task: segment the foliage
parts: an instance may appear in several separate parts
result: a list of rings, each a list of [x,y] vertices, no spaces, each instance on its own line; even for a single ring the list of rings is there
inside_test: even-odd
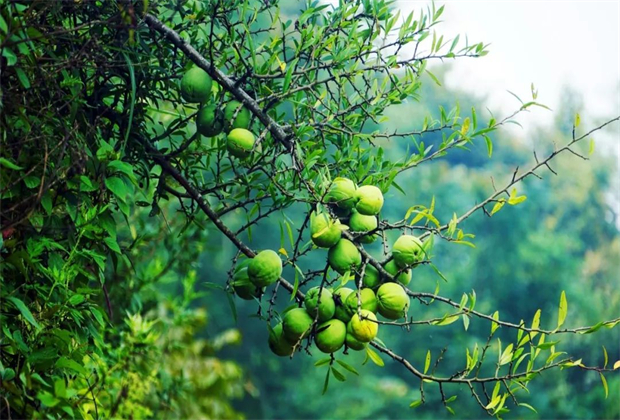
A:
[[[365,361],[382,367],[390,357],[419,382],[421,405],[431,383],[448,412],[458,406],[447,389],[454,384],[466,385],[482,410],[500,418],[539,372],[557,368],[595,370],[603,376],[612,366],[589,366],[567,354],[556,336],[614,327],[620,320],[601,321],[593,327],[568,328],[567,305],[563,290],[556,325],[510,321],[502,313],[477,309],[475,292],[464,293],[460,302],[438,295],[442,277],[434,242],[475,247],[473,234],[461,225],[475,213],[498,217],[527,199],[515,186],[552,168],[550,162],[568,151],[582,157],[576,144],[619,117],[581,135],[576,120],[570,141],[536,158],[530,169],[512,172],[510,179],[464,213],[440,216],[435,201],[414,201],[407,196],[407,209],[379,223],[380,245],[364,247],[346,229],[341,235],[355,242],[365,262],[342,279],[325,267],[313,265],[315,251],[308,235],[309,214],[315,210],[333,211],[324,200],[332,179],[343,175],[362,185],[376,185],[383,191],[406,191],[399,182],[416,168],[451,152],[483,143],[490,157],[494,151],[490,135],[538,103],[535,93],[510,116],[485,118],[474,109],[440,108],[438,117],[427,116],[419,129],[386,131],[382,126],[387,109],[407,101],[422,101],[422,77],[439,82],[426,66],[432,61],[486,55],[486,45],[457,39],[447,40],[435,32],[444,8],[434,6],[401,19],[385,0],[341,1],[336,8],[310,1],[294,21],[273,4],[255,1],[157,2],[120,0],[108,1],[9,3],[2,10],[2,168],[2,385],[6,411],[28,417],[136,417],[177,416],[232,417],[236,414],[227,401],[244,393],[237,365],[212,357],[222,345],[239,341],[234,331],[208,341],[194,338],[206,315],[191,304],[197,298],[195,261],[212,226],[234,244],[240,254],[253,258],[256,252],[247,245],[263,225],[278,217],[280,237],[264,245],[284,255],[285,273],[258,303],[258,318],[268,323],[280,317],[283,290],[300,305],[308,287],[335,285],[359,278],[369,263],[390,280],[382,265],[398,232],[414,233],[426,241],[424,267],[433,270],[438,282],[434,293],[408,289],[408,294],[429,308],[398,322],[377,321],[383,329],[443,328],[461,319],[467,330],[470,323],[486,322],[492,333],[477,349],[467,349],[466,365],[446,374],[437,371],[442,355],[426,359],[423,367],[398,354],[387,338],[372,340]],[[222,108],[234,98],[250,111],[257,144],[247,160],[236,159],[227,152],[225,134],[207,138],[195,133],[194,117],[199,107],[183,102],[177,85],[181,76],[193,63],[209,73],[215,82],[211,102]],[[325,368],[324,388],[359,372],[340,354],[318,364]],[[394,156],[387,146],[389,140],[406,145],[405,153]],[[309,350],[314,334],[295,347]],[[226,297],[236,315],[231,289],[226,286]],[[146,211],[160,223],[144,221]],[[429,136],[436,136],[433,144],[424,141]]]

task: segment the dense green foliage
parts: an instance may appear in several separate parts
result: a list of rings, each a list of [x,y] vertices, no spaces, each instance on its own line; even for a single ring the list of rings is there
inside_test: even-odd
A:
[[[615,327],[620,303],[611,285],[614,253],[619,243],[617,227],[604,210],[611,175],[608,162],[586,167],[577,183],[565,176],[547,181],[550,160],[563,175],[582,152],[576,120],[571,138],[548,132],[560,146],[538,145],[536,162],[521,145],[499,141],[498,129],[537,104],[535,93],[509,117],[497,118],[455,103],[450,93],[427,86],[439,80],[426,67],[433,60],[486,55],[485,44],[445,39],[435,32],[443,10],[434,6],[402,19],[385,0],[341,1],[337,8],[310,1],[301,11],[294,2],[283,7],[259,1],[114,1],[40,2],[2,1],[1,18],[1,207],[0,374],[3,417],[150,418],[236,418],[243,410],[253,417],[258,403],[263,417],[403,417],[403,408],[424,404],[425,415],[454,410],[473,418],[484,412],[501,417],[517,399],[563,415],[575,412],[578,402],[547,408],[567,373],[589,371],[602,377],[605,392],[618,392],[618,380],[604,381],[616,358],[601,360],[600,345],[617,355],[617,341],[581,333]],[[300,305],[310,287],[356,286],[368,265],[382,271],[392,243],[403,231],[425,239],[425,259],[415,268],[408,292],[414,304],[406,319],[379,327],[379,337],[358,355],[337,354],[319,359],[304,357],[318,331],[314,329],[296,344],[292,361],[269,354],[267,337],[287,307]],[[375,243],[366,245],[344,230],[363,258],[360,266],[341,276],[326,266],[327,251],[314,248],[308,227],[311,211],[335,212],[326,196],[332,180],[340,176],[380,188],[385,197]],[[245,304],[234,296],[230,282],[238,259],[266,249],[278,251],[285,268],[281,278],[278,264],[256,268],[266,294]],[[213,78],[205,104],[186,103],[179,88],[183,74],[197,64]],[[196,132],[195,115],[209,103],[223,110],[226,123],[203,136]],[[236,126],[248,127],[257,140],[235,150],[226,133]],[[329,387],[342,387],[315,405],[307,402]],[[487,180],[490,173],[505,177],[494,191]],[[528,400],[529,382],[543,390]],[[555,372],[540,382],[535,370]],[[251,371],[250,383],[241,372],[241,362]],[[540,327],[531,317],[541,308]],[[243,398],[244,407],[230,405],[235,398]],[[369,361],[385,369],[358,366]],[[578,283],[592,284],[585,294]],[[366,204],[357,210],[373,213]]]

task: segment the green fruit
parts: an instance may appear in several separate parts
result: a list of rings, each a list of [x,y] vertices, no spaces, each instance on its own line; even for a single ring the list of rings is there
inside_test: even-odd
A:
[[[349,227],[352,232],[369,232],[374,230],[377,228],[378,224],[376,216],[372,216],[364,215],[356,211],[354,211],[350,218],[348,223]],[[371,235],[365,235],[358,238],[357,240],[362,243],[370,243],[374,242],[378,235],[376,233]]]
[[[408,285],[411,280],[412,276],[410,269],[406,269],[397,276],[395,280],[400,283],[404,285]],[[390,275],[395,276],[401,269],[396,264],[393,259],[389,261],[389,262],[385,264],[384,268]]]
[[[317,326],[317,333],[315,336],[315,344],[323,353],[332,353],[340,349],[344,344],[346,336],[346,327],[345,323],[337,319],[332,319]]]
[[[311,239],[317,247],[330,248],[336,244],[341,239],[341,233],[340,224],[338,221],[334,222],[327,213],[317,213],[313,212],[310,217],[310,221]]]
[[[364,270],[364,276],[362,280],[364,287],[372,289],[376,289],[380,284],[380,276],[378,271],[373,265],[367,264]]]
[[[227,123],[227,126],[231,128],[239,128],[246,129],[250,126],[251,114],[249,110],[243,107],[241,103],[233,100],[226,105],[224,112],[224,117]],[[233,118],[236,112],[237,114],[236,118]],[[237,111],[241,106],[241,108],[237,113]]]
[[[379,313],[386,318],[394,320],[403,317],[407,311],[410,305],[410,299],[403,287],[397,283],[389,282],[380,286],[377,292],[377,305]]]
[[[269,250],[265,250],[258,253],[251,261],[248,266],[248,275],[251,282],[258,287],[265,287],[277,281],[282,273],[282,261],[276,252]]]
[[[185,101],[198,103],[207,101],[211,97],[212,79],[204,70],[196,66],[194,66],[187,71],[186,71],[180,83],[180,87],[181,95]]]
[[[196,121],[197,131],[204,136],[211,137],[218,135],[223,131],[223,115],[216,104],[210,104],[210,105],[202,107],[198,112],[196,116]]]
[[[361,254],[352,242],[346,239],[341,239],[338,243],[329,249],[328,254],[328,261],[331,267],[336,271],[341,274],[351,270],[361,264]]]
[[[356,339],[351,332],[351,325],[350,321],[347,325],[347,332],[345,340],[347,347],[353,350],[358,351],[365,349],[367,345],[367,343],[362,342]]]
[[[326,202],[335,204],[342,209],[350,210],[354,207],[358,200],[357,191],[357,187],[355,183],[349,179],[341,177],[336,177],[329,187],[329,190],[325,197]]]
[[[350,294],[354,292],[352,289],[343,287],[333,292],[333,296],[335,304],[335,309],[334,318],[338,319],[344,322],[348,322],[350,319],[352,314],[350,313],[346,304],[346,300]]]
[[[296,308],[289,311],[284,315],[282,325],[283,323],[283,329],[284,337],[290,342],[295,343],[309,334],[313,323],[313,320],[304,308]]]
[[[401,235],[396,241],[393,246],[392,251],[393,259],[398,266],[402,268],[413,264],[422,260],[424,256],[424,253],[421,241],[417,237],[410,235]]]
[[[378,330],[378,325],[375,321],[377,320],[376,316],[372,312],[365,310],[361,310],[361,318],[357,313],[353,315],[350,322],[351,326],[351,335],[359,341],[365,343],[369,342],[376,337]]]
[[[361,305],[361,309],[370,311],[374,313],[377,311],[377,302],[375,294],[372,289],[366,288],[362,288],[360,292]],[[346,300],[346,305],[348,309],[351,314],[357,313],[358,305],[358,293],[355,291],[349,295]]]
[[[384,201],[383,195],[381,191],[378,187],[370,185],[365,185],[357,189],[358,201],[356,205],[356,208],[358,212],[364,215],[377,215],[380,211],[383,205]]]
[[[331,292],[325,288],[322,289],[320,295],[320,303],[319,300],[320,285],[316,287],[312,288],[306,293],[304,303],[306,310],[313,319],[317,316],[317,301],[318,303],[318,320],[321,322],[327,321],[333,317],[336,309],[335,303]]]
[[[247,158],[251,153],[255,142],[255,138],[253,134],[249,131],[245,129],[240,128],[236,128],[229,133],[227,137],[227,144],[226,142],[227,149],[232,155],[238,158],[243,159]]]
[[[293,353],[294,349],[294,345],[287,341],[283,334],[283,325],[280,321],[269,333],[268,343],[269,347],[273,353],[277,355],[282,357],[289,356]]]
[[[248,273],[248,267],[252,260],[250,259],[246,259],[236,265],[231,284],[236,295],[242,299],[247,300],[252,300],[261,296],[263,289],[257,287],[250,281]]]

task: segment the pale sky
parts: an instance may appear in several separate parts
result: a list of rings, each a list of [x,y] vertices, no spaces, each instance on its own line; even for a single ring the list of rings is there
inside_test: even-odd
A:
[[[509,110],[516,104],[506,90],[510,90],[525,100],[531,99],[530,85],[533,81],[539,92],[538,100],[557,111],[563,87],[569,85],[582,94],[587,112],[583,121],[590,117],[612,117],[620,114],[620,1],[530,1],[526,0],[508,1],[466,1],[436,2],[437,7],[445,3],[445,11],[442,17],[444,24],[438,27],[438,32],[450,37],[460,33],[462,38],[467,35],[471,43],[479,41],[491,44],[488,55],[480,59],[466,59],[456,60],[453,71],[447,75],[446,85],[488,94],[490,108]],[[405,15],[429,2],[423,1],[401,0],[397,5]],[[546,124],[554,120],[551,113],[535,112],[533,118],[538,123]]]

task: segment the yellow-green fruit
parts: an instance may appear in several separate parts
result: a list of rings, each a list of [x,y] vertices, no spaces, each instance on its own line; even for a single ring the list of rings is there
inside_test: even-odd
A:
[[[318,312],[318,321],[323,322],[331,319],[334,315],[336,308],[334,300],[331,292],[325,288],[321,289],[318,285],[317,287],[312,288],[306,293],[304,303],[306,310],[313,319],[317,316],[317,310]],[[320,292],[320,301],[319,302],[319,290]],[[318,308],[316,307],[318,302]]]
[[[340,208],[346,210],[350,210],[354,207],[358,200],[356,184],[352,180],[341,177],[337,177],[332,182],[327,193],[325,198],[327,202],[335,204]]]
[[[346,239],[341,239],[338,243],[329,249],[328,256],[328,261],[331,267],[336,271],[341,274],[351,270],[361,264],[361,254],[352,242]]]
[[[251,282],[258,287],[265,287],[277,281],[282,273],[282,261],[276,252],[269,250],[265,250],[258,253],[251,261],[248,266],[248,275]]]
[[[243,107],[241,103],[237,101],[230,101],[226,106],[224,112],[224,117],[227,123],[228,127],[233,128],[240,128],[247,129],[250,124],[251,116],[250,111]],[[235,113],[238,115],[233,119]],[[238,112],[236,111],[241,108]]]
[[[313,320],[304,308],[296,308],[289,311],[284,315],[282,325],[283,323],[283,329],[284,337],[290,342],[296,343],[301,338],[306,337],[310,332]]]
[[[312,212],[310,219],[311,240],[317,247],[330,248],[336,244],[341,239],[341,230],[339,226],[339,222],[334,222],[327,213],[320,213]]]
[[[224,124],[223,123],[223,115],[216,104],[209,104],[211,105],[204,106],[199,110],[196,116],[196,121],[197,131],[204,136],[211,137],[218,135],[222,132]]]
[[[410,269],[406,269],[397,276],[395,280],[400,283],[406,286],[410,283],[412,276]],[[401,269],[396,264],[393,259],[389,261],[389,262],[385,264],[384,268],[390,275],[395,276]]]
[[[372,289],[376,289],[380,284],[380,276],[378,271],[373,265],[367,264],[364,270],[364,277],[362,278],[363,286]]]
[[[255,142],[255,136],[249,131],[242,128],[235,128],[228,134],[226,146],[228,151],[234,156],[241,159],[245,159],[250,155]]]
[[[374,230],[377,228],[378,224],[376,216],[370,216],[362,214],[356,211],[354,211],[350,217],[348,224],[351,231],[354,232],[369,232]],[[370,235],[365,235],[358,238],[357,240],[362,243],[370,243],[374,242],[377,237],[377,233]]]
[[[194,66],[187,71],[186,71],[180,83],[180,87],[181,95],[185,101],[198,103],[207,101],[211,97],[212,79],[204,70],[196,66]]]
[[[248,273],[248,267],[252,259],[246,259],[236,265],[231,284],[236,295],[242,299],[247,300],[252,300],[256,297],[260,297],[264,289],[256,287],[250,280]]]
[[[377,302],[375,294],[370,288],[362,288],[360,291],[361,306],[362,310],[368,310],[374,313],[377,311]],[[346,304],[349,311],[351,315],[357,312],[358,306],[358,294],[356,290],[347,297]]]
[[[277,355],[282,357],[286,356],[290,356],[293,352],[294,348],[294,342],[293,344],[286,340],[283,334],[283,325],[281,321],[269,333],[268,343],[269,347],[273,353]]]
[[[384,201],[383,195],[381,191],[378,187],[370,185],[364,185],[366,186],[359,187],[357,191],[359,201],[357,202],[356,207],[358,212],[364,215],[375,215],[379,213],[383,205]]]
[[[407,311],[410,305],[410,299],[401,285],[397,283],[389,282],[380,286],[377,292],[377,305],[379,314],[389,319],[395,320],[403,317]]]
[[[353,350],[358,351],[365,349],[367,345],[367,343],[362,342],[356,339],[351,332],[351,322],[347,323],[347,332],[345,340],[347,347]]]
[[[317,333],[315,336],[315,344],[323,353],[333,353],[340,349],[344,344],[346,336],[346,327],[345,323],[337,319],[331,319],[324,323],[320,324],[317,328]]]
[[[351,335],[359,341],[365,343],[369,342],[376,337],[378,330],[378,325],[375,321],[377,320],[376,316],[372,312],[365,310],[361,310],[361,318],[357,313],[353,315],[350,322],[351,326]]]
[[[350,313],[346,304],[346,300],[350,294],[354,292],[352,289],[344,287],[337,289],[333,294],[333,298],[335,303],[335,309],[334,318],[338,319],[344,322],[348,322],[350,319],[352,314]]]
[[[421,241],[417,237],[410,235],[402,235],[397,239],[392,248],[392,253],[395,264],[402,268],[420,261],[424,258],[424,253]]]

